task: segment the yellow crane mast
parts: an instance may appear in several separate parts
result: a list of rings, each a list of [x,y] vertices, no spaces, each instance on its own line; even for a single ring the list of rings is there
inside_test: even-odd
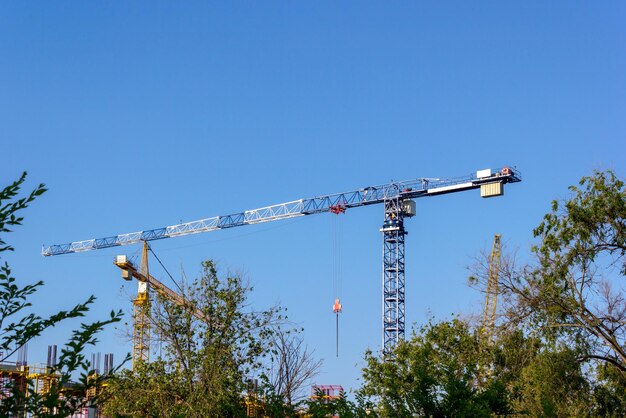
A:
[[[132,361],[133,367],[140,361],[149,362],[150,346],[150,307],[149,286],[147,282],[143,281],[138,281],[138,289],[137,298],[133,301],[134,309],[133,317],[134,321],[133,334],[133,350]],[[144,241],[142,252],[142,256],[140,268],[140,273],[145,277],[149,277],[148,260],[148,244]]]
[[[492,343],[495,330],[495,323],[497,307],[498,285],[498,281],[501,264],[501,234],[494,234],[494,241],[489,261],[489,270],[487,284],[483,319],[481,328],[484,339],[490,344]]]
[[[132,362],[133,368],[141,361],[148,362],[150,349],[150,289],[152,289],[161,296],[180,306],[187,307],[195,317],[204,321],[207,319],[204,313],[199,309],[191,305],[180,295],[149,274],[148,265],[148,253],[149,247],[144,241],[140,269],[138,271],[132,262],[128,260],[126,255],[119,255],[114,259],[114,264],[122,270],[122,278],[126,280],[132,280],[134,277],[138,282],[138,293],[137,297],[133,302],[134,307],[133,342],[133,347]]]

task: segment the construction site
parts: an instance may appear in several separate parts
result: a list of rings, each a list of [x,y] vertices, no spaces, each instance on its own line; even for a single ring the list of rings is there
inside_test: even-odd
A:
[[[124,255],[115,256],[114,264],[120,269],[123,280],[137,282],[137,294],[133,302],[132,353],[132,366],[150,362],[151,338],[151,293],[155,294],[187,310],[200,321],[209,322],[206,313],[190,303],[181,295],[150,274],[149,265],[150,242],[158,240],[282,220],[303,216],[328,213],[337,216],[359,207],[380,204],[383,209],[383,222],[379,230],[382,234],[383,246],[381,303],[382,313],[380,325],[382,341],[382,356],[391,359],[396,346],[405,336],[405,239],[408,232],[404,223],[417,214],[416,199],[479,189],[481,198],[504,196],[504,185],[521,182],[521,173],[515,169],[507,166],[501,168],[480,170],[468,176],[448,178],[422,178],[367,187],[353,191],[297,200],[223,216],[217,216],[161,228],[48,246],[42,249],[42,256],[49,257],[125,246],[142,245],[140,265],[135,265]],[[8,387],[17,387],[27,394],[27,382],[31,380],[33,393],[46,394],[59,377],[56,373],[57,345],[49,346],[47,365],[28,364],[26,346],[21,346],[16,363],[0,363],[0,374],[5,395]],[[492,338],[496,315],[497,295],[497,278],[500,255],[500,235],[495,235],[482,324],[482,332],[487,340]],[[321,398],[336,399],[344,389],[339,384],[311,386],[311,399]],[[247,396],[246,406],[248,417],[265,416],[263,400],[253,389]],[[336,332],[337,356],[339,356],[339,314],[343,311],[340,299],[336,298],[332,310],[336,317]],[[92,354],[90,373],[100,375],[101,353]],[[77,417],[97,417],[102,415],[97,407],[87,407]],[[104,354],[104,375],[113,370],[113,354]],[[67,387],[67,396],[71,396],[71,387]]]
[[[127,418],[231,418],[626,417],[626,210],[624,96],[626,77],[626,4],[614,1],[595,3],[396,2],[157,2],[108,3],[61,1],[0,3],[0,300],[0,417]]]

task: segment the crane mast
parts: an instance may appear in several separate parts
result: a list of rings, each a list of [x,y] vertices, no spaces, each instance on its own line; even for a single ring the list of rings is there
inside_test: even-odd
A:
[[[404,336],[405,326],[405,237],[407,233],[404,227],[404,218],[415,215],[415,203],[411,200],[403,200],[399,196],[386,200],[383,226],[380,230],[383,234],[383,292],[382,297],[383,319],[382,340],[383,354],[387,356],[391,353],[398,342]]]
[[[504,184],[520,182],[522,177],[517,170],[507,167],[481,170],[465,176],[444,179],[438,178],[420,178],[366,187],[353,191],[297,200],[232,214],[219,216],[153,229],[106,237],[42,247],[42,256],[52,256],[101,249],[224,229],[334,211],[376,204],[384,204],[384,222],[380,230],[383,234],[383,308],[382,317],[383,339],[382,349],[384,355],[390,355],[399,340],[405,336],[405,240],[406,233],[404,221],[415,214],[415,199],[465,191],[479,189],[482,197],[502,196]]]
[[[150,333],[151,329],[150,324],[150,301],[149,292],[150,288],[148,281],[138,280],[138,290],[137,297],[133,302],[133,349],[132,362],[133,368],[140,361],[149,362],[150,340]],[[140,267],[140,274],[144,277],[150,277],[148,266],[148,245],[144,242]]]
[[[498,286],[498,281],[501,264],[501,234],[495,234],[493,245],[489,261],[489,267],[484,310],[482,325],[482,332],[484,337],[488,344],[492,343],[495,330],[495,324],[497,308]]]

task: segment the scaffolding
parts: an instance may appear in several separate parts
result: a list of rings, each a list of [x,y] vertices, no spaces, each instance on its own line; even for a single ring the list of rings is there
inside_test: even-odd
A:
[[[324,400],[333,400],[338,399],[343,396],[344,388],[340,385],[312,385],[311,390],[311,394],[310,399],[317,399],[321,398]]]
[[[60,388],[59,383],[61,376],[57,371],[57,345],[48,346],[48,358],[46,364],[29,364],[26,360],[26,349],[22,347],[18,353],[18,360],[14,362],[6,361],[0,362],[0,402],[15,395],[16,390],[27,398],[33,394],[44,395],[53,390],[57,390],[62,399],[69,399],[75,397],[85,396],[86,405],[75,413],[71,418],[100,418],[101,414],[98,406],[92,406],[90,400],[97,395],[97,388],[90,388],[86,394],[76,390],[75,384],[71,383]],[[90,379],[100,374],[100,353],[92,354]],[[104,374],[108,373],[112,370],[113,354],[105,354]],[[24,413],[24,417],[31,416]]]

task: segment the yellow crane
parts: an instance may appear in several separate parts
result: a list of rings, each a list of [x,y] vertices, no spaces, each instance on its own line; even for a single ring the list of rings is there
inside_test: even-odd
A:
[[[498,281],[501,264],[501,234],[495,234],[493,245],[489,261],[489,268],[486,292],[486,295],[482,325],[481,329],[484,339],[490,344],[492,343],[495,330],[495,323],[497,307],[498,285]]]
[[[139,271],[132,262],[128,260],[126,255],[119,255],[114,259],[114,264],[122,270],[122,278],[129,281],[135,278],[138,282],[138,293],[137,297],[133,302],[134,307],[133,320],[133,345],[132,362],[133,368],[137,365],[139,361],[148,362],[150,350],[150,289],[154,289],[156,293],[178,305],[188,308],[192,315],[201,320],[206,321],[206,317],[203,311],[193,306],[183,297],[149,274],[148,265],[148,244],[144,241],[143,246],[141,263]]]

